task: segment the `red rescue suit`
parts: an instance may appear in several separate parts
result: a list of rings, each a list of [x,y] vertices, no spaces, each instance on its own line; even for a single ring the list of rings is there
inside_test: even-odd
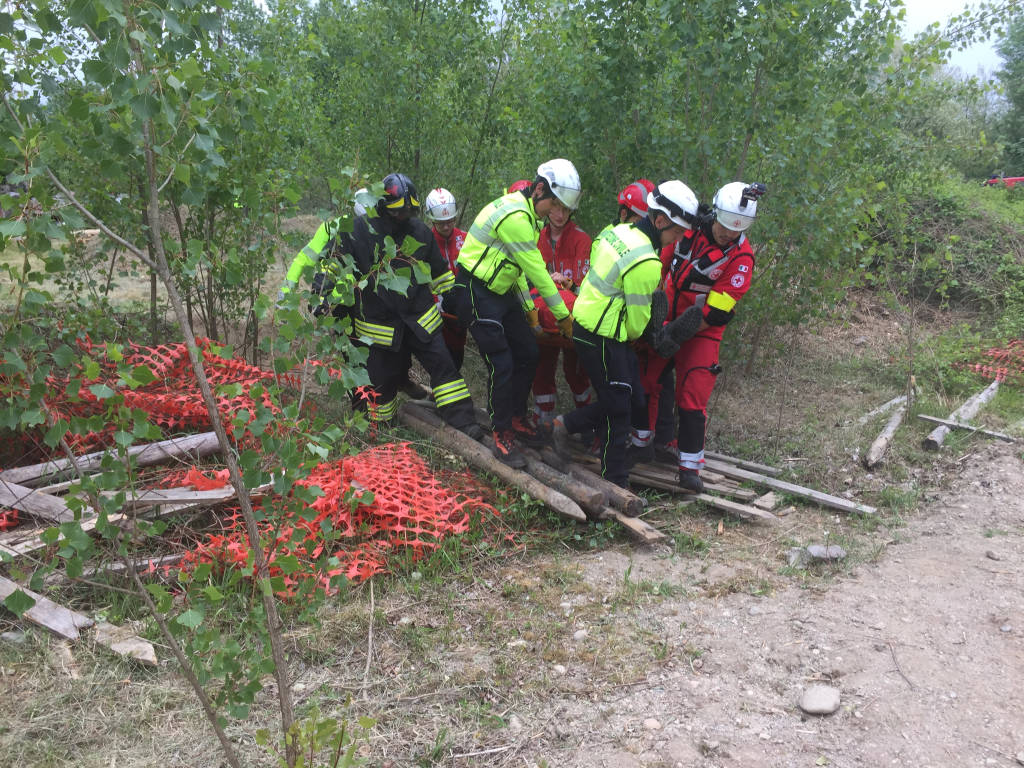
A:
[[[532,387],[537,413],[541,422],[551,421],[555,415],[556,393],[556,372],[559,352],[562,351],[562,368],[578,409],[590,403],[591,397],[590,382],[571,342],[560,335],[555,317],[541,297],[535,295],[534,300],[540,324],[546,335],[538,344],[539,359]],[[572,291],[562,288],[559,293],[571,313],[576,296]]]
[[[467,329],[461,326],[454,317],[454,311],[448,311],[442,302],[443,319],[442,334],[445,344],[449,350],[457,370],[461,370],[465,354],[465,349],[467,338]],[[432,228],[434,237],[443,256],[454,274],[458,272],[456,262],[464,242],[467,233],[455,227],[449,237],[445,238],[439,233],[436,228]]]
[[[745,235],[724,248],[715,245],[709,231],[698,230],[662,251],[664,282],[669,305],[669,320],[675,318],[692,305],[703,306],[703,315],[708,327],[683,344],[674,357],[676,376],[675,402],[679,409],[678,449],[680,469],[700,469],[704,462],[704,440],[707,406],[718,372],[719,348],[725,326],[733,318],[735,305],[749,289],[754,266],[754,253]],[[651,355],[644,377],[644,385],[654,401],[649,413],[657,413],[656,382],[670,361]]]
[[[576,290],[589,270],[592,239],[570,219],[562,230],[557,242],[553,242],[549,223],[544,226],[538,238],[538,246],[550,273],[562,274],[572,282],[572,287]]]
[[[572,344],[550,344],[540,343],[539,348],[539,359],[532,388],[536,411],[542,422],[554,419],[557,392],[556,373],[559,354],[562,350],[562,368],[578,409],[590,403],[591,395],[590,384]],[[589,269],[592,239],[570,218],[559,235],[557,242],[553,242],[550,224],[544,226],[538,238],[538,247],[543,257],[549,273],[564,275],[571,283],[571,289],[559,291],[571,312],[572,302],[565,297],[567,293],[575,300],[575,293]],[[535,300],[542,326],[547,331],[557,334],[558,330],[554,322],[554,317],[543,302]]]

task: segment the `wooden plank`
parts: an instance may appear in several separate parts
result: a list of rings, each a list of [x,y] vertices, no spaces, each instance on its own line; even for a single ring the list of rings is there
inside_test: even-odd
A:
[[[136,466],[148,466],[185,458],[197,458],[219,452],[219,444],[214,432],[207,432],[127,448],[127,456],[135,458]],[[0,480],[31,486],[38,485],[51,478],[65,479],[77,475],[73,463],[68,459],[59,459],[38,464],[0,471]],[[81,472],[91,472],[101,469],[103,458],[110,454],[116,461],[120,459],[114,451],[100,451],[75,458]]]
[[[758,473],[730,466],[713,459],[706,459],[707,463],[718,471],[739,480],[748,480],[785,493],[809,499],[823,506],[844,512],[868,515],[873,515],[877,513],[876,508],[784,481]]]
[[[707,450],[705,450],[705,457],[715,459],[739,467],[771,476],[776,476],[782,473],[781,469],[760,463],[733,457]]]
[[[873,442],[864,456],[863,463],[866,469],[871,469],[881,461],[903,419],[906,412],[906,406],[901,406],[894,411],[886,426]]]
[[[703,493],[696,495],[696,499],[718,509],[737,516],[746,520],[775,522],[778,518],[770,512],[720,497]]]
[[[643,543],[654,544],[666,540],[668,536],[638,517],[631,517],[618,510],[607,506],[598,516],[601,520],[614,520],[623,526],[630,535]]]
[[[0,576],[0,601],[5,599],[19,589],[35,601],[35,605],[23,614],[22,618],[43,627],[57,635],[69,640],[77,640],[80,635],[79,630],[93,626],[94,622],[87,617],[65,608],[43,596],[21,587],[17,583]]]
[[[169,504],[195,504],[210,505],[226,501],[237,497],[235,490],[231,485],[219,489],[200,491],[184,488],[156,489],[149,489],[136,493],[132,493],[126,498],[125,508],[135,508],[154,507]],[[250,498],[256,498],[260,497],[271,488],[272,484],[265,484],[249,491]],[[113,497],[121,492],[111,491],[102,491],[101,495],[108,497]]]
[[[678,493],[685,492],[678,484],[676,473],[667,473],[649,470],[650,465],[639,464],[630,471],[630,481],[640,485]],[[741,488],[735,483],[730,481],[723,483],[710,481],[702,474],[705,489],[744,501],[752,501],[760,495],[751,489]],[[649,484],[645,481],[654,481],[659,484],[653,485]]]
[[[21,511],[43,520],[57,524],[74,520],[76,514],[70,510],[65,502],[60,498],[36,491],[28,487],[11,482],[0,480],[0,506],[11,508]],[[87,508],[83,512],[83,517],[92,511]]]
[[[769,512],[774,510],[778,505],[780,500],[774,492],[769,492],[752,501],[752,505],[758,508]]]
[[[984,405],[994,397],[998,390],[999,382],[994,380],[987,388],[971,397],[949,416],[949,421],[960,423],[965,423],[970,421]],[[935,428],[923,441],[923,447],[928,450],[939,450],[950,431],[950,427],[944,424]]]
[[[1007,434],[989,430],[963,423],[947,419],[943,419],[922,414],[918,414],[918,418],[931,423],[935,423],[943,425],[952,429],[964,430],[1012,443],[1017,441],[1017,439]]]

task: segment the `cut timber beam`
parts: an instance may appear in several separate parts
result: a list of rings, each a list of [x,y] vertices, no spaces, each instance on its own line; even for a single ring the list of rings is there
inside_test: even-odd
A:
[[[793,495],[809,499],[823,506],[845,512],[869,515],[877,514],[876,508],[855,502],[757,473],[730,466],[709,458],[705,463],[710,467],[730,477],[740,480],[747,480]]]
[[[751,461],[740,459],[711,451],[705,450],[705,457],[728,463],[747,470],[758,472],[771,476],[776,476],[782,473],[781,469]]]
[[[212,431],[128,448],[127,455],[135,458],[136,466],[148,466],[180,459],[200,457],[218,453],[219,447],[216,436]],[[30,466],[14,468],[0,472],[0,480],[31,486],[37,485],[52,478],[61,479],[76,476],[75,464],[68,459],[60,459]],[[120,459],[114,451],[101,451],[76,457],[75,463],[82,472],[91,472],[101,469],[103,459],[109,455],[116,460]]]
[[[608,519],[616,521],[624,527],[631,536],[644,543],[649,544],[657,543],[666,540],[668,536],[638,517],[631,517],[612,507],[607,507],[597,516],[603,520]]]
[[[1017,439],[1007,434],[989,430],[956,421],[934,417],[922,414],[918,414],[918,418],[928,422],[943,425],[951,429],[955,429],[964,430],[1012,443],[1017,441]]]
[[[39,492],[25,486],[0,480],[0,506],[16,509],[48,522],[59,524],[65,522],[69,522],[75,520],[75,514],[62,499]],[[87,509],[82,511],[85,517],[93,514],[91,510]]]
[[[949,416],[949,421],[960,423],[968,422],[975,416],[982,406],[994,398],[998,390],[999,382],[994,380],[986,389],[974,395]],[[930,450],[939,450],[951,428],[945,425],[939,425],[923,440],[923,448]]]
[[[16,582],[0,577],[0,601],[19,590],[34,600],[35,604],[22,614],[22,618],[46,629],[62,638],[73,641],[80,639],[80,631],[94,626],[95,622],[88,617],[66,608],[43,596],[19,586]],[[150,666],[157,666],[157,658],[152,644],[138,637],[129,630],[101,621],[96,627],[95,639],[97,643],[120,655],[132,658]]]
[[[702,493],[697,495],[696,499],[715,508],[732,514],[746,520],[775,522],[779,519],[770,512],[716,496]]]
[[[144,490],[137,493],[128,493],[125,503],[123,508],[132,508],[155,507],[169,504],[208,505],[222,502],[238,497],[235,490],[231,485],[223,488],[201,491],[184,488],[154,489]],[[250,497],[255,498],[261,497],[271,488],[273,484],[265,484],[249,491]],[[102,495],[110,498],[122,492],[103,491]]]
[[[93,626],[94,622],[87,617],[65,608],[43,596],[21,587],[13,581],[0,576],[0,600],[4,600],[10,595],[19,590],[34,600],[35,604],[21,616],[31,622],[47,629],[57,635],[68,640],[78,640],[80,635],[79,630]]]

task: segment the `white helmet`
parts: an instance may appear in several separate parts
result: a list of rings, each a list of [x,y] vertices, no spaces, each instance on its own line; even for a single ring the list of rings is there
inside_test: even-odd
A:
[[[757,198],[766,191],[763,184],[754,184],[748,185],[742,182],[732,182],[719,189],[714,198],[713,202],[716,218],[719,224],[731,231],[740,232],[744,231],[750,227],[756,216]]]
[[[377,199],[365,186],[356,191],[354,198],[353,209],[356,216],[365,216],[367,211],[367,206],[373,207]]]
[[[425,202],[424,213],[425,218],[434,221],[447,221],[455,218],[458,212],[455,197],[445,188],[435,188],[428,195]]]
[[[698,207],[698,201],[696,196],[688,186],[679,180],[669,180],[658,185],[647,197],[648,215],[652,216],[654,212],[661,212],[675,224],[689,229],[694,227],[696,223]]]
[[[551,160],[540,165],[537,170],[537,176],[545,180],[554,196],[571,210],[576,210],[582,193],[579,175],[573,163],[565,159],[558,158]]]

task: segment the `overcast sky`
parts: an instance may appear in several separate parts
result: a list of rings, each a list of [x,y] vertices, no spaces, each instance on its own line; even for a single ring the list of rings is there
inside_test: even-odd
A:
[[[907,37],[913,36],[931,23],[937,21],[944,25],[951,16],[959,14],[969,4],[963,0],[904,0],[906,11],[905,31]],[[995,50],[993,43],[991,41],[973,46],[965,51],[953,53],[950,64],[959,67],[967,75],[979,75],[979,66],[987,75],[1001,67],[1003,60]]]

